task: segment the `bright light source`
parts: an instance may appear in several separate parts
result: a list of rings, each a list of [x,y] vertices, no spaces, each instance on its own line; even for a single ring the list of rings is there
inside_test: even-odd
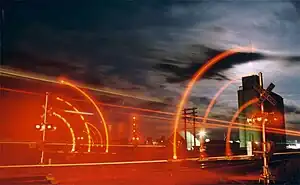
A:
[[[201,137],[202,137],[206,136],[206,132],[204,130],[200,130],[202,131],[199,131],[198,135]]]
[[[262,118],[260,117],[257,118],[258,121],[262,121]]]
[[[231,143],[233,143],[233,141],[228,141]]]
[[[51,129],[53,127],[51,125],[47,125],[47,129]]]
[[[38,124],[36,125],[35,126],[36,129],[41,129],[41,125]]]
[[[139,137],[137,137],[136,140],[139,140]]]
[[[137,117],[133,116],[133,120],[137,119],[135,118]]]
[[[210,139],[206,138],[208,139],[205,139],[205,142],[210,142]]]
[[[267,117],[266,119],[265,117],[265,121],[268,121]]]
[[[255,144],[258,145],[260,143],[256,141]]]
[[[250,123],[252,122],[252,119],[251,118],[247,118],[247,122]]]
[[[279,120],[275,117],[274,120],[275,121]]]
[[[83,138],[85,137],[81,137],[81,140],[85,139]]]
[[[53,130],[56,130],[58,128],[55,126],[54,125]]]
[[[135,137],[133,137],[132,140],[135,140]]]

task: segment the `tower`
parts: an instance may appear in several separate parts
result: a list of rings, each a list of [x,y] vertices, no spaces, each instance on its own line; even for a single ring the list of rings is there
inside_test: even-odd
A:
[[[245,123],[243,127],[239,129],[240,148],[244,148],[247,147],[247,141],[256,142],[261,142],[261,131],[251,131],[247,130],[247,127],[252,127],[246,124],[247,117],[251,116],[254,113],[260,111],[260,108],[255,104],[246,108],[240,115],[238,121],[241,123]],[[254,98],[259,98],[260,94],[253,87],[258,87],[260,83],[260,77],[257,75],[253,75],[251,76],[247,76],[242,78],[242,85],[239,89],[237,93],[238,93],[238,105],[239,109],[243,104]],[[283,98],[279,95],[273,92],[269,93],[277,102],[276,106],[271,105],[268,101],[264,101],[264,112],[274,112],[281,116],[280,123],[275,124],[267,125],[267,129],[269,127],[285,129],[284,106]],[[276,143],[276,149],[281,148],[285,146],[286,140],[286,136],[284,135],[275,134],[271,133],[266,133],[267,140],[270,140]]]

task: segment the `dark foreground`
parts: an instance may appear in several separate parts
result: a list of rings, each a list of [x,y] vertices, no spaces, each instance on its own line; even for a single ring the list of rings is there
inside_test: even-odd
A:
[[[4,168],[0,169],[0,179],[0,184],[6,185],[13,184],[4,178],[13,177],[16,181],[17,177],[22,177],[20,184],[45,184],[78,185],[99,185],[97,184],[114,185],[124,184],[133,185],[156,185],[160,184],[167,185],[197,185],[204,184],[208,185],[223,184],[258,184],[258,178],[261,167],[261,161],[234,161],[230,162],[226,161],[207,162],[205,163],[192,160],[190,161],[175,161],[170,162],[164,161],[152,163],[130,164],[107,164],[91,166],[45,167],[15,168]],[[272,173],[277,178],[277,184],[300,184],[299,176],[300,172],[300,159],[297,157],[289,159],[275,160],[271,162]],[[48,175],[48,179],[44,178]]]

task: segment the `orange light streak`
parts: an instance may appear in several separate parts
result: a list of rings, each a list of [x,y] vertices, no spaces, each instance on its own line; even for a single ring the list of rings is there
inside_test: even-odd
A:
[[[48,164],[44,165],[40,164],[36,165],[10,165],[0,166],[1,169],[8,168],[28,168],[45,167],[64,167],[81,166],[91,166],[108,165],[120,165],[137,164],[141,164],[158,163],[166,163],[170,161],[164,159],[162,160],[157,160],[139,161],[122,161],[110,162],[92,163],[75,163],[57,164]]]
[[[99,115],[103,123],[106,137],[106,152],[108,152],[109,144],[109,139],[107,125],[103,115],[96,103],[89,95],[75,85],[67,81],[61,80],[60,82],[63,84],[67,85],[75,89],[87,98],[94,107]]]
[[[136,107],[126,106],[110,104],[98,102],[96,103],[99,105],[111,107],[117,108],[121,108],[133,110],[146,112],[153,113],[168,115],[172,116],[175,115],[174,113],[170,112],[156,110],[150,109],[140,108]],[[31,92],[27,91],[17,90],[6,88],[4,88],[0,87],[0,90],[11,91],[11,92],[22,93],[31,95],[44,96],[44,94]],[[225,123],[229,123],[228,121],[220,120],[212,118],[207,118],[207,120],[219,122]],[[83,102],[84,100],[75,99],[73,98],[69,98],[70,100],[79,101]],[[203,117],[198,116],[195,118],[202,119],[203,119]],[[191,117],[192,119],[192,116]]]
[[[174,113],[168,112],[159,111],[150,109],[136,108],[137,107],[123,106],[111,104],[99,103],[97,104],[101,105],[108,106],[112,107],[128,109],[144,111],[145,112],[150,112],[163,114],[168,115],[174,115]],[[22,91],[11,89],[5,88],[0,88],[0,90],[3,89],[2,90],[20,93],[23,93],[35,95],[44,96],[43,94],[36,93],[24,91]],[[147,115],[143,114],[139,114],[139,116],[147,117],[149,118],[165,120],[174,121],[174,120],[169,118],[158,116]],[[207,121],[220,122],[218,123],[230,124],[230,121],[214,119],[215,118],[207,118]],[[286,130],[287,132],[294,133],[300,133],[300,132],[291,130]],[[228,125],[217,124],[218,126],[228,128]],[[204,118],[200,116],[197,116],[194,118],[203,120]],[[232,123],[236,125],[240,125],[244,126],[244,124],[235,122],[236,123]],[[274,130],[283,131],[282,129],[272,128],[268,128]],[[261,130],[261,126],[257,126],[253,125],[253,127],[260,128]],[[74,99],[72,100],[79,101],[84,101],[82,100]],[[210,123],[206,126],[208,127],[212,124]],[[194,117],[192,116],[186,116],[192,118]],[[202,122],[196,122],[199,123],[204,123]],[[296,136],[298,136],[297,134]]]
[[[211,111],[213,107],[216,102],[217,98],[224,92],[224,90],[228,88],[228,86],[240,79],[243,76],[240,76],[236,78],[231,80],[223,85],[217,92],[212,99],[209,104],[205,112],[205,114],[203,118],[203,123],[205,124],[210,112],[211,112]],[[250,73],[249,75],[251,75]]]
[[[101,134],[97,127],[92,124],[88,122],[85,123],[90,127],[91,127],[95,130],[96,130],[97,133],[100,139],[100,143],[102,146],[103,142],[103,139]]]
[[[88,136],[88,152],[92,151],[91,150],[91,136],[89,128],[85,121],[84,117],[81,114],[80,117],[83,122],[86,129],[86,132]],[[67,101],[59,97],[58,97],[55,99],[66,104],[70,107],[75,111],[78,113],[80,112],[77,108]]]
[[[235,122],[236,118],[238,117],[241,112],[249,106],[253,104],[258,102],[260,100],[257,98],[253,98],[255,99],[252,99],[242,105],[236,112],[232,118],[232,119],[228,128],[226,140],[226,155],[231,156],[229,155],[233,155],[232,154],[230,147],[230,143],[231,129],[233,122]]]
[[[67,126],[69,129],[70,133],[72,137],[72,147],[71,152],[75,152],[76,146],[76,141],[75,137],[76,139],[73,129],[68,121],[63,117],[59,114],[55,112],[53,112],[53,115],[57,117],[63,121]]]
[[[192,78],[189,82],[186,89],[185,89],[183,94],[181,98],[177,107],[176,116],[175,114],[174,132],[173,143],[177,143],[177,139],[176,136],[177,130],[179,123],[179,121],[181,117],[182,111],[192,88],[197,80],[203,76],[205,72],[211,68],[212,66],[225,58],[235,54],[239,52],[248,52],[249,50],[249,48],[238,48],[229,50],[223,52],[211,59],[205,64],[194,74]],[[177,159],[177,148],[175,144],[173,146],[173,159]],[[253,48],[252,47],[250,51],[252,51]]]
[[[59,84],[61,82],[58,82],[55,78],[42,75],[24,72],[8,69],[0,68],[0,75],[3,76],[11,76],[28,79],[34,80],[51,83]],[[137,99],[153,102],[157,102],[162,103],[162,100],[160,100],[156,98],[139,96],[137,95],[132,95],[121,92],[117,92],[117,91],[106,88],[104,89],[96,88],[94,87],[81,85],[79,88],[87,89],[90,90],[103,93],[110,94],[114,95],[119,96]]]

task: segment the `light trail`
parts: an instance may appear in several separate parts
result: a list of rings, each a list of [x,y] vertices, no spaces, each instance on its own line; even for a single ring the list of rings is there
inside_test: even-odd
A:
[[[99,103],[97,104],[101,105],[108,106],[112,107],[128,109],[134,110],[138,110],[146,112],[150,112],[162,114],[166,115],[170,115],[171,117],[175,113],[160,111],[150,109],[136,108],[137,107],[123,106],[111,104]],[[24,93],[34,95],[45,96],[42,94],[24,91],[21,91],[7,88],[0,88],[0,90],[3,89],[2,90],[20,93]],[[140,116],[156,119],[173,121],[175,120],[169,118],[157,116],[147,115],[140,114]],[[212,118],[208,118],[205,120],[210,121],[221,123],[228,124],[232,123],[230,121],[222,120]],[[214,128],[217,126],[212,126],[212,124],[210,122],[209,125],[205,124],[206,128]],[[223,128],[228,128],[228,125],[216,124],[217,125]],[[292,133],[297,134],[300,132],[291,130],[286,130],[286,131]],[[200,120],[203,120],[204,118],[205,117],[197,116],[195,118]],[[232,124],[244,126],[244,124],[243,123],[239,123],[235,122]],[[269,129],[280,131],[284,131],[282,129],[272,128]],[[83,100],[73,99],[71,100],[78,101],[85,101]],[[261,126],[257,126],[253,125],[253,127],[260,128],[261,130]],[[188,116],[186,117],[193,118],[194,118],[193,116]],[[204,122],[196,122],[200,124]]]
[[[232,119],[228,128],[226,140],[226,155],[230,156],[232,154],[230,146],[230,142],[228,141],[230,141],[231,131],[231,127],[233,123],[234,122],[241,112],[249,106],[253,104],[258,102],[260,100],[257,98],[253,98],[255,99],[252,99],[242,105],[236,112],[232,118]]]
[[[105,103],[97,102],[98,105],[107,106],[109,107],[120,108],[128,109],[138,111],[153,113],[162,114],[172,116],[176,115],[175,114],[171,112],[161,111],[150,109],[139,108],[135,107],[125,106],[110,104]],[[27,94],[32,95],[44,96],[44,94],[29,92],[27,91],[17,90],[6,88],[1,88],[0,86],[0,90],[2,90],[19,93],[23,93]],[[223,123],[229,123],[229,121],[220,120],[212,118],[207,118],[207,120],[212,121]],[[68,98],[75,101],[79,101],[84,102],[84,100],[75,99],[71,98]],[[203,119],[203,117],[199,116],[194,117],[197,119]],[[188,116],[186,117],[193,118],[193,116],[192,116]]]
[[[95,115],[93,113],[85,112],[81,112],[77,111],[79,112],[70,110],[64,110],[64,112],[74,114],[85,115],[89,115],[90,116]]]
[[[91,150],[91,137],[89,128],[85,121],[84,117],[80,114],[80,117],[83,122],[86,129],[86,132],[88,136],[88,141],[89,145],[88,148],[88,152],[92,151]],[[75,112],[80,113],[80,111],[70,103],[67,101],[59,97],[58,97],[55,99],[66,104],[74,110]]]
[[[132,147],[149,148],[164,148],[167,146],[163,145],[136,145],[138,146],[130,144],[124,145],[119,145],[111,144],[110,147]],[[25,145],[30,144],[38,144],[38,142],[30,141],[0,141],[0,144],[27,144]],[[47,143],[44,145],[51,145],[66,146],[70,146],[74,144],[66,143]],[[100,144],[95,144],[95,146],[100,147],[104,146]],[[87,146],[89,145],[84,143],[80,145]]]
[[[71,152],[75,152],[76,144],[76,139],[73,129],[67,120],[59,114],[55,112],[52,113],[52,114],[60,119],[66,124],[70,131],[72,138],[72,147]]]
[[[33,74],[17,71],[16,71],[9,69],[0,68],[0,75],[3,76],[14,76],[16,77],[28,79],[40,81],[50,83],[60,84],[61,83],[57,81],[56,78],[53,78],[41,75]],[[113,90],[107,89],[102,89],[89,86],[81,85],[80,84],[79,88],[87,89],[92,91],[104,93],[119,96],[131,98],[148,101],[153,102],[163,103],[164,102],[156,98],[142,97],[143,96],[124,94],[126,93],[118,92]]]
[[[95,130],[96,130],[97,133],[100,139],[100,144],[103,145],[103,139],[101,134],[97,127],[92,124],[88,122],[85,123],[90,127],[91,127]]]
[[[244,75],[240,76],[236,78],[231,80],[223,85],[214,96],[210,102],[205,112],[205,114],[203,118],[203,123],[206,123],[207,117],[208,119],[209,114],[211,111],[216,102],[217,98],[224,92],[224,90],[228,88],[228,86],[240,79],[242,76],[246,76]],[[252,74],[247,74],[250,75],[254,75]]]
[[[87,98],[94,107],[95,108],[103,123],[106,137],[106,152],[108,152],[109,145],[109,141],[108,130],[106,122],[102,113],[94,100],[86,93],[78,87],[72,83],[71,83],[67,81],[61,80],[61,83],[71,87],[78,91],[79,92]]]
[[[127,106],[118,105],[110,104],[105,103],[97,102],[98,105],[107,106],[109,107],[120,108],[128,109],[138,111],[153,113],[168,115],[170,116],[174,116],[175,114],[171,112],[161,111],[150,109],[139,108],[135,107]],[[30,95],[44,96],[44,94],[31,92],[19,90],[16,90],[8,88],[1,88],[0,86],[0,90],[9,91],[11,92],[22,93]],[[229,123],[229,121],[220,120],[212,118],[207,118],[207,120],[212,121],[214,121],[222,123]],[[71,100],[84,102],[84,100],[75,99],[73,98],[68,98]],[[199,116],[194,117],[198,119],[203,119],[203,117]],[[193,118],[193,116],[192,116],[188,116],[186,117]]]
[[[173,139],[173,143],[177,143],[177,137],[176,139],[177,134],[177,130],[181,116],[184,106],[192,88],[196,82],[198,80],[203,76],[206,71],[210,69],[213,65],[226,58],[239,52],[247,52],[250,50],[247,48],[235,48],[237,49],[233,49],[225,51],[211,59],[206,63],[199,69],[197,71],[189,82],[185,90],[184,91],[177,107],[177,110],[175,115],[175,119],[173,135],[174,135]],[[173,146],[173,159],[177,159],[177,148],[175,144]],[[254,50],[253,49],[252,47],[250,51]]]
[[[86,163],[62,164],[57,164],[37,165],[14,165],[0,166],[1,169],[10,168],[28,168],[45,167],[66,167],[83,166],[92,166],[109,165],[120,165],[137,164],[143,164],[160,163],[165,163],[170,162],[167,160],[151,160],[147,161],[131,161],[115,162],[111,162],[93,163]]]

